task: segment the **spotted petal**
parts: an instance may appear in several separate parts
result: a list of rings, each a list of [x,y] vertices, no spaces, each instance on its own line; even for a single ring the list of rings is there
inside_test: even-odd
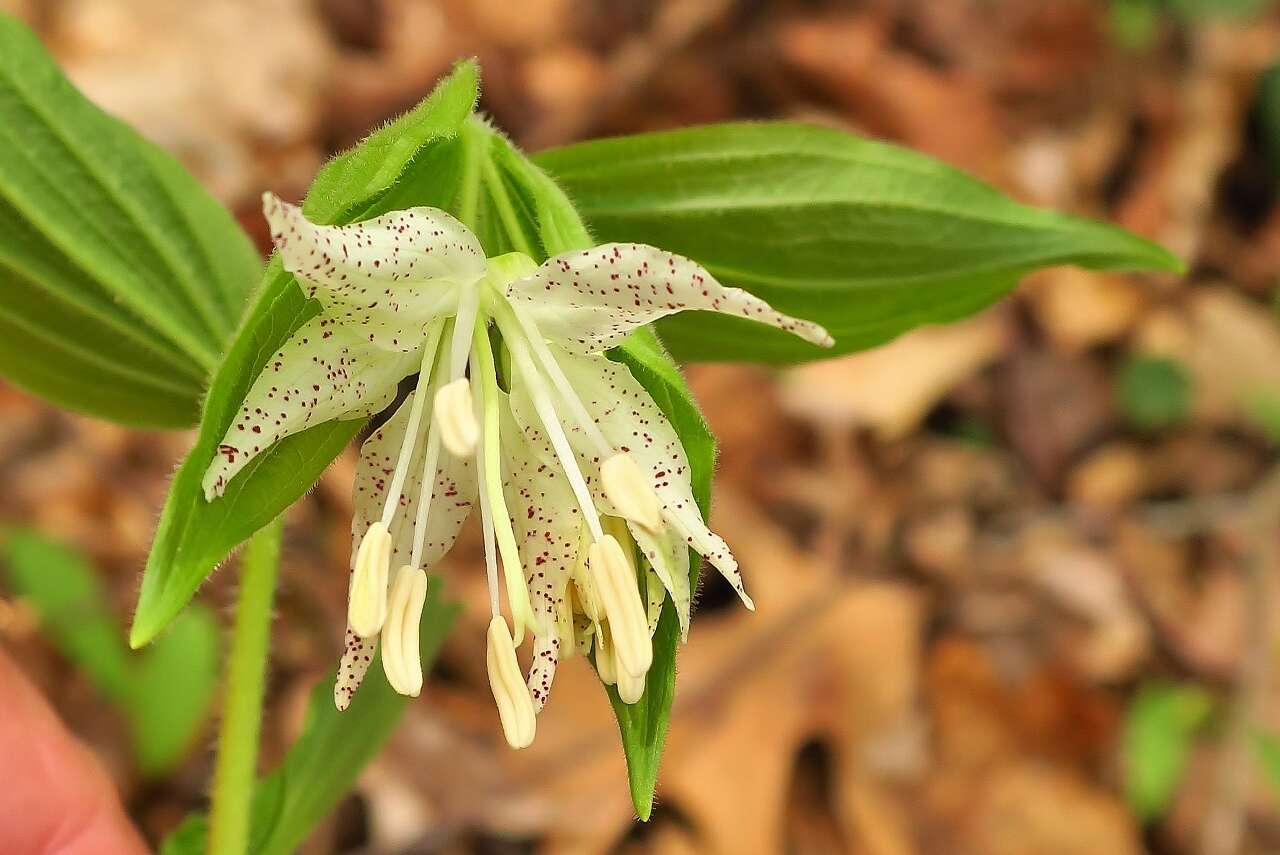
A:
[[[362,446],[353,489],[352,552],[351,562],[353,567],[359,544],[369,526],[381,518],[404,439],[416,393],[411,393],[388,421],[370,436]],[[473,460],[454,457],[441,447],[438,452],[434,486],[428,510],[421,566],[429,569],[451,549],[475,502],[477,489]],[[421,435],[416,439],[390,527],[392,534],[391,565],[393,569],[410,561],[419,502],[428,500],[421,483],[427,451],[434,386],[430,386],[420,422]]]
[[[542,434],[527,436],[518,428],[507,406],[503,406],[502,436],[504,491],[528,588],[535,627],[542,629],[534,644],[534,656],[528,682],[537,709],[541,710],[549,693],[559,655],[557,616],[566,596],[568,583],[577,561],[582,518],[567,479],[558,466],[548,465],[553,455]]]
[[[646,391],[625,366],[600,356],[577,356],[561,351],[556,358],[585,407],[613,448],[630,454],[643,471],[650,475],[654,489],[660,499],[667,536],[677,543],[682,541],[707,559],[730,583],[749,608],[754,606],[744,590],[736,561],[724,541],[707,528],[692,493],[690,468],[682,445],[674,429]],[[582,458],[586,459],[591,447],[579,430],[574,430],[570,438]],[[633,535],[649,555],[644,536],[651,538],[641,527],[632,525]],[[664,585],[680,585],[673,568],[667,564],[670,581],[664,577]],[[665,562],[654,561],[654,569],[662,576]],[[687,550],[675,549],[668,561]],[[607,502],[602,492],[596,503]]]
[[[427,324],[440,313],[453,310],[460,287],[470,287],[486,273],[485,255],[476,238],[462,223],[440,209],[422,207],[394,212],[374,219],[340,227],[319,226],[307,221],[299,208],[264,193],[264,211],[271,228],[272,238],[286,269],[301,278],[305,293],[322,303],[326,317],[346,326],[358,327],[367,340],[391,351],[415,348]]]
[[[345,633],[344,651],[339,664],[334,687],[334,697],[335,707],[340,711],[346,710],[363,680],[377,650],[378,637],[361,638],[349,626]]]
[[[629,521],[628,528],[671,597],[679,616],[682,633],[687,633],[690,607],[688,546],[706,557],[730,582],[749,605],[736,564],[724,541],[707,529],[692,494],[688,462],[677,434],[647,393],[625,367],[600,356],[576,356],[554,347],[553,352],[590,416],[614,449],[629,452],[644,473],[650,475],[666,525],[659,535]],[[578,426],[569,421],[565,430],[598,508],[606,514],[619,515],[601,487],[599,472],[600,460],[597,450]],[[522,383],[511,390],[512,412],[526,437],[536,446],[543,441],[534,407]]]
[[[362,446],[353,491],[355,511],[352,523],[352,567],[361,539],[371,523],[381,517],[409,420],[415,394],[411,393],[387,422],[370,436]],[[421,565],[428,568],[443,557],[452,546],[475,501],[476,486],[471,460],[455,458],[442,449],[439,453],[434,494],[428,512]],[[404,483],[396,503],[392,526],[392,568],[409,562],[419,501],[426,499],[421,488],[430,418],[430,403],[425,406],[420,422],[422,433],[416,440]],[[378,637],[361,638],[348,627],[334,691],[335,706],[341,711],[346,709],[363,679],[377,649]],[[434,388],[429,386],[427,400],[432,401]]]
[[[776,312],[764,301],[739,288],[722,286],[701,266],[686,258],[645,245],[616,243],[552,257],[529,276],[508,285],[508,296],[514,304],[536,323],[543,336],[576,353],[595,353],[620,343],[634,328],[683,310],[706,310],[742,317],[776,327],[820,346],[830,346],[833,340],[821,326]]]
[[[325,317],[316,317],[305,323],[266,363],[218,447],[218,452],[204,476],[203,485],[206,500],[222,495],[229,482],[250,460],[282,438],[330,420],[368,416],[380,411],[394,400],[399,381],[419,367],[421,339],[414,350],[388,352],[368,343],[359,330],[342,326]]]

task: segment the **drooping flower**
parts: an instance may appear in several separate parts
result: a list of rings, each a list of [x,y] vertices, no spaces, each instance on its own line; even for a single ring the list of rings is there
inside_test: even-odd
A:
[[[251,459],[282,438],[329,420],[375,415],[394,402],[400,381],[417,373],[415,389],[363,444],[354,489],[353,547],[346,640],[334,700],[345,709],[379,648],[389,684],[405,695],[417,695],[423,686],[417,633],[426,594],[426,572],[448,552],[474,505],[480,508],[492,618],[488,633],[488,672],[506,738],[516,748],[530,744],[560,658],[594,649],[597,671],[630,704],[641,696],[652,657],[651,639],[664,600],[671,596],[684,634],[689,623],[689,547],[705,556],[752,608],[727,544],[707,528],[692,496],[688,461],[674,429],[628,368],[603,355],[639,326],[684,309],[710,310],[761,321],[823,346],[831,343],[822,327],[778,313],[748,292],[720,285],[705,269],[685,258],[640,244],[609,244],[552,258],[539,266],[519,252],[488,259],[467,227],[442,210],[418,207],[341,228],[310,224],[298,209],[267,193],[263,205],[282,264],[323,307],[267,361],[204,476],[204,491],[210,501],[235,488],[234,477]],[[521,675],[515,650],[529,634],[534,653],[527,677]],[[501,611],[503,593],[511,623]]]

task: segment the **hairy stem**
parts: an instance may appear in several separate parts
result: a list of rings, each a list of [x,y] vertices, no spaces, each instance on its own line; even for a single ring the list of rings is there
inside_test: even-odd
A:
[[[213,785],[208,851],[209,855],[241,855],[248,851],[251,801],[254,787],[274,592],[278,570],[283,518],[279,518],[254,535],[241,560],[240,588],[227,666],[223,708]]]

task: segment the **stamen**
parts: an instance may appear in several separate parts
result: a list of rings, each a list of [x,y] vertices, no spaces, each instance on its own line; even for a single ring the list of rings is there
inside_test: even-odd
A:
[[[636,703],[643,695],[646,685],[646,675],[637,676],[630,674],[625,667],[616,667],[616,688],[620,699],[626,704],[630,705]]]
[[[387,586],[392,539],[386,526],[380,521],[374,521],[366,531],[358,549],[349,591],[348,622],[354,632],[361,638],[371,638],[380,631],[386,618],[387,602]]]
[[[517,368],[528,387],[531,400],[559,461],[594,539],[599,540],[603,535],[598,512],[595,507],[573,451],[567,440],[542,376],[536,369],[521,331],[509,321],[503,324],[502,315],[515,315],[502,299],[496,301],[501,311],[496,317],[505,343],[513,349],[512,362]]]
[[[616,659],[607,626],[603,624],[597,624],[594,649],[597,674],[602,683],[606,685],[615,685],[618,677]]]
[[[572,583],[567,582],[560,597],[555,604],[555,624],[554,629],[559,642],[559,656],[561,660],[571,658],[574,654],[576,648],[574,628]]]
[[[457,457],[465,458],[473,455],[479,436],[479,426],[476,419],[470,384],[466,377],[460,377],[437,390],[434,404],[433,421],[446,448]]]
[[[401,496],[404,482],[418,436],[421,418],[434,365],[435,358],[444,325],[444,319],[433,322],[429,327],[408,421],[392,478],[387,494],[381,519],[383,526],[389,529]]]
[[[603,492],[621,516],[657,534],[662,527],[661,503],[649,480],[632,457],[626,453],[617,453],[605,460],[600,469]]]
[[[592,541],[589,530],[584,526],[580,528],[577,555],[574,568],[571,573],[571,581],[576,593],[581,612],[592,622],[599,623],[606,618],[594,583],[587,566],[588,554]]]
[[[588,561],[590,570],[606,612],[619,666],[633,676],[644,676],[652,663],[652,643],[648,631],[647,616],[639,594],[635,569],[618,542],[612,535],[605,535],[590,547]]]
[[[388,617],[381,634],[381,657],[387,680],[394,690],[403,695],[415,697],[421,693],[423,681],[419,647],[419,628],[427,591],[427,576],[422,570],[405,564],[399,570],[392,586]]]
[[[513,642],[506,623],[500,616],[494,616],[488,627],[487,669],[491,688],[498,710],[505,737],[512,748],[521,749],[531,744],[534,738],[536,729],[536,716],[530,691],[520,671]]]
[[[476,379],[483,424],[480,449],[477,458],[479,479],[483,487],[483,501],[492,508],[490,515],[501,560],[509,607],[512,613],[516,645],[522,642],[525,627],[535,624],[529,592],[503,490],[500,451],[499,391],[492,351],[485,326],[477,323],[472,354],[472,377]],[[534,631],[540,635],[545,628],[537,626]]]

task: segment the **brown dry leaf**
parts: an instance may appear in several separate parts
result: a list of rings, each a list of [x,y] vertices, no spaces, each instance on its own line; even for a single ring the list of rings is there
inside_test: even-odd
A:
[[[958,324],[918,329],[876,349],[793,369],[782,378],[781,398],[785,411],[829,429],[868,427],[882,439],[893,439],[906,435],[921,422],[931,408],[958,384],[998,358],[1007,346],[1003,313],[995,309]]]
[[[1131,602],[1120,569],[1106,552],[1077,542],[1063,532],[1040,527],[1026,533],[1022,549],[1026,573],[1058,605],[1084,622],[1084,626],[1060,629],[1056,634],[1060,655],[1095,682],[1112,682],[1131,677],[1149,655],[1151,640],[1147,623]]]
[[[1142,292],[1136,284],[1122,276],[1070,267],[1050,269],[1027,279],[1024,288],[1039,323],[1058,347],[1068,352],[1078,352],[1093,346],[1114,341],[1123,336],[1137,320],[1143,306]]]
[[[91,99],[179,157],[215,196],[232,203],[254,196],[265,186],[280,186],[294,174],[304,184],[321,160],[314,139],[333,51],[310,0],[271,0],[257,4],[224,2],[189,5],[159,0],[75,0],[56,6],[50,28],[50,46],[71,80]],[[289,153],[286,157],[264,165],[259,148]]]
[[[1072,358],[1047,350],[1024,349],[1015,352],[1002,376],[1003,381],[1000,413],[1009,442],[1044,485],[1055,485],[1063,470],[1077,454],[1110,428],[1112,421],[1112,381],[1108,368],[1098,359],[1091,357]]]
[[[1135,824],[1118,798],[1088,785],[1075,770],[1113,745],[1119,720],[1113,699],[1052,666],[1016,678],[1004,673],[986,647],[952,635],[931,645],[926,679],[936,760],[923,788],[927,850],[957,855],[1054,852],[1062,855],[1139,852]]]
[[[1095,451],[1073,469],[1066,484],[1066,495],[1072,503],[1096,509],[1106,510],[1124,506],[1139,498],[1147,487],[1149,462],[1142,449],[1131,443],[1112,442]]]
[[[782,28],[777,40],[784,62],[850,112],[850,117],[875,134],[894,139],[966,169],[983,178],[1000,183],[1007,170],[1004,141],[1000,133],[999,116],[987,92],[977,80],[954,75],[945,76],[907,53],[891,49],[888,24],[877,15],[796,21]]]
[[[1189,33],[1188,66],[1179,79],[1150,79],[1144,106],[1150,139],[1139,156],[1132,187],[1115,211],[1118,221],[1141,234],[1153,236],[1182,258],[1194,258],[1204,241],[1207,225],[1214,208],[1214,195],[1223,171],[1238,153],[1242,137],[1238,131],[1251,103],[1258,74],[1273,61],[1280,42],[1280,31],[1271,23],[1243,28],[1231,22],[1203,21]]]
[[[1144,851],[1135,822],[1121,801],[1090,786],[1077,776],[1028,761],[1008,763],[991,773],[982,788],[962,846],[957,855],[1086,855],[1139,855]]]

